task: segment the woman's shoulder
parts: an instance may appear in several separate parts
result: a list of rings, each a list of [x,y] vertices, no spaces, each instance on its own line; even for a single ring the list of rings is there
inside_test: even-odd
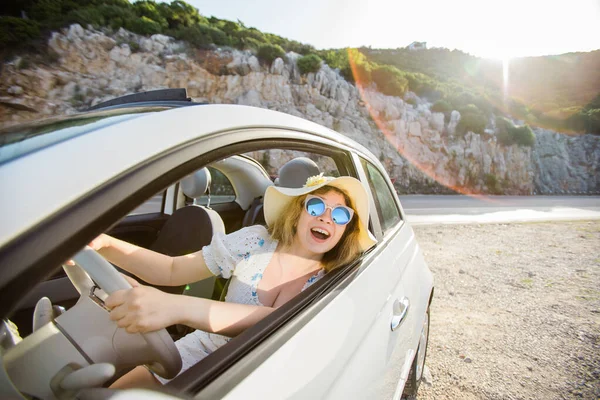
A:
[[[237,231],[231,233],[227,236],[235,236],[242,239],[246,240],[250,240],[255,239],[259,241],[261,240],[268,241],[272,240],[270,234],[265,226],[259,225],[253,225],[246,227],[242,228]]]
[[[268,230],[265,226],[261,225],[253,225],[246,227],[242,228],[237,232],[242,232],[260,235],[267,236],[271,237],[270,236]]]
[[[228,242],[233,245],[242,246],[245,251],[252,251],[264,248],[268,248],[270,244],[274,242],[266,227],[259,225],[252,225],[254,226],[245,227],[228,235]]]

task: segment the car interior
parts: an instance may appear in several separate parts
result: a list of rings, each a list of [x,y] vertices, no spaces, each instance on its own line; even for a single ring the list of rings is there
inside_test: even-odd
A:
[[[262,198],[268,186],[275,184],[286,187],[301,187],[308,177],[323,173],[330,176],[340,176],[340,170],[335,159],[321,154],[285,149],[270,149],[235,155],[213,162],[169,186],[133,210],[124,218],[113,225],[106,233],[123,240],[167,255],[176,256],[194,252],[209,244],[214,234],[234,232],[242,227],[264,223]],[[79,307],[80,294],[97,288],[89,278],[69,275],[63,268],[58,268],[54,274],[25,296],[18,309],[11,317],[11,321],[18,327],[19,335],[25,337],[41,328],[48,322],[63,315],[68,309]],[[219,300],[223,299],[227,286],[227,280],[215,277],[180,287],[157,287],[164,291]],[[176,340],[190,331],[186,326],[171,326],[167,331],[172,340]],[[169,356],[162,355],[163,362]],[[117,376],[126,371],[117,371]],[[127,273],[117,267],[118,272]],[[145,360],[137,360],[138,365]],[[90,312],[83,309],[80,313]],[[153,338],[158,341],[165,338]]]

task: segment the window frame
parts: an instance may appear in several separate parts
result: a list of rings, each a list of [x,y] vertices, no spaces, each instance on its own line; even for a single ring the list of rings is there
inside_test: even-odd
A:
[[[377,209],[377,215],[381,231],[384,236],[389,232],[395,230],[397,226],[401,225],[404,220],[404,217],[397,196],[396,191],[394,190],[388,175],[385,171],[382,174],[382,168],[374,163],[363,157],[359,157],[362,169],[364,170],[367,184],[371,190],[371,194],[375,208]],[[398,215],[398,220],[396,221],[390,226],[384,229],[382,222],[383,216],[383,207],[381,204],[380,198],[377,193],[373,193],[371,186],[371,181],[375,187],[373,179],[371,179],[368,169],[369,165],[383,178],[383,181]],[[379,209],[377,208],[377,204],[379,204]],[[377,202],[374,201],[376,197]]]

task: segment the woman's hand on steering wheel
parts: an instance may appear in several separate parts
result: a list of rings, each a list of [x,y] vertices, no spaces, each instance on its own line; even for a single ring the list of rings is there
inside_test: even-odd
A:
[[[125,328],[128,333],[144,333],[154,331],[179,323],[179,307],[178,300],[181,296],[169,294],[149,286],[141,285],[130,277],[129,280],[133,288],[126,290],[119,290],[110,295],[105,301],[105,305],[110,309],[110,318],[115,321],[119,327]]]
[[[101,250],[103,248],[108,247],[109,243],[109,236],[103,233],[104,234],[101,234],[97,237],[92,240],[88,245],[90,247],[94,250],[97,251]],[[76,265],[75,264],[75,263],[71,258],[63,263],[63,265],[72,266]]]
[[[103,233],[98,236],[94,239],[88,244],[93,250],[98,251],[102,249],[103,248],[108,247],[109,243],[109,236]]]

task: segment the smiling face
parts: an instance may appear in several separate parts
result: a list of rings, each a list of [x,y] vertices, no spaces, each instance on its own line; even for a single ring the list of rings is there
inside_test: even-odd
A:
[[[331,216],[331,209],[328,208],[325,213],[319,216],[312,216],[303,210],[298,220],[295,241],[299,245],[309,252],[316,254],[323,254],[329,251],[337,245],[345,231],[347,225],[339,225],[334,223]],[[329,206],[334,207],[338,205],[347,206],[343,195],[334,191],[330,191],[319,195],[325,202]]]

